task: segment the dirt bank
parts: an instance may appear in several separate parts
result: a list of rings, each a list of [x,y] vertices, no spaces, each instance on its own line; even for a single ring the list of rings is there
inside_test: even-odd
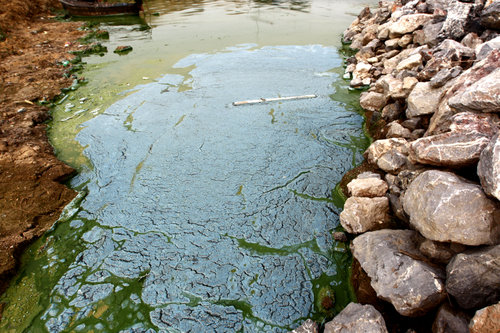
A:
[[[73,79],[64,77],[65,69],[59,62],[72,57],[68,52],[72,46],[68,44],[80,37],[84,32],[77,30],[81,23],[56,22],[51,10],[60,6],[57,0],[0,0],[0,215],[0,293],[4,291],[10,278],[15,272],[20,254],[24,248],[51,227],[63,208],[75,196],[75,192],[61,184],[73,174],[74,170],[57,159],[46,135],[46,122],[49,118],[49,108],[39,105],[39,101],[49,101],[60,93],[60,89],[71,85]]]

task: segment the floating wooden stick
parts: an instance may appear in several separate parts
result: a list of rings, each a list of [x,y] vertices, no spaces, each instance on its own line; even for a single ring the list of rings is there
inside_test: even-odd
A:
[[[250,100],[234,102],[233,103],[234,106],[237,106],[249,104],[253,104],[269,102],[282,101],[288,100],[309,99],[319,97],[316,95],[303,95],[299,96],[282,97],[272,98],[262,98],[255,100]]]

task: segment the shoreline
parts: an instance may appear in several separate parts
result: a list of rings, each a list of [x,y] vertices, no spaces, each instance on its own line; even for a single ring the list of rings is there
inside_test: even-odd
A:
[[[0,43],[0,85],[2,89],[0,93],[0,171],[0,208],[3,214],[0,224],[0,293],[4,292],[19,266],[19,260],[25,248],[49,229],[58,218],[64,207],[78,194],[63,184],[74,175],[75,170],[57,159],[46,134],[47,122],[50,118],[48,103],[61,93],[61,89],[71,86],[76,77],[70,75],[69,68],[62,64],[74,58],[69,52],[79,44],[75,41],[84,35],[84,31],[78,30],[82,24],[78,22],[56,22],[51,13],[52,8],[59,8],[59,2],[51,0],[36,0],[22,7],[18,4],[5,5],[5,12],[0,13],[2,34],[5,38]]]

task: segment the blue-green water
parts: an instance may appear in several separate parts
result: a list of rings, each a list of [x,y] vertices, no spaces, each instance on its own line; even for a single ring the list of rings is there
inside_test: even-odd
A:
[[[363,133],[361,117],[352,103],[357,96],[344,93],[347,85],[341,80],[342,60],[335,45],[340,36],[332,34],[330,45],[317,36],[311,36],[312,44],[298,32],[295,43],[289,27],[315,27],[315,12],[347,20],[345,12],[335,12],[334,2],[258,2],[216,1],[196,2],[179,10],[167,11],[175,2],[150,1],[149,11],[158,6],[159,17],[150,16],[151,31],[111,25],[110,49],[124,33],[136,50],[117,61],[114,55],[89,59],[89,86],[80,89],[54,110],[51,138],[60,157],[82,170],[70,183],[83,193],[71,212],[27,251],[21,272],[1,300],[7,304],[0,327],[3,331],[54,332],[153,332],[287,332],[311,316],[320,321],[342,309],[351,297],[347,280],[348,254],[344,245],[332,241],[331,231],[337,227],[340,208],[336,206],[335,187],[345,172],[361,161],[361,153],[368,142]],[[200,34],[171,56],[162,45],[168,38],[154,35],[177,29],[179,24]],[[254,22],[255,11],[285,22],[267,37],[255,40],[255,27],[249,32],[246,20]],[[236,106],[231,103],[240,100],[316,93],[315,99]],[[334,291],[336,306],[330,311],[321,310],[319,295]],[[228,35],[228,45],[205,42],[206,36]],[[204,22],[214,22],[216,32],[203,30]],[[154,66],[156,59],[164,59],[161,65]]]

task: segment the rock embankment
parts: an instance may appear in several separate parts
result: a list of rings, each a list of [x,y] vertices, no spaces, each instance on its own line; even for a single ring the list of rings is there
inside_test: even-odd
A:
[[[428,331],[439,332],[500,332],[500,144],[500,1],[482,0],[396,0],[379,2],[379,8],[374,11],[366,8],[344,33],[343,39],[356,54],[347,60],[345,77],[353,88],[367,88],[360,96],[360,105],[378,117],[382,130],[365,154],[366,162],[378,169],[378,173],[362,173],[347,185],[349,196],[340,217],[341,226],[354,237],[351,246],[353,255],[369,278],[371,286],[379,299],[388,302],[402,318],[421,317]],[[375,310],[357,306],[355,315],[350,314],[355,308],[350,305],[330,323],[326,324],[326,332],[385,332],[385,321],[376,319]],[[398,319],[386,317],[387,327],[392,327],[388,321]]]

